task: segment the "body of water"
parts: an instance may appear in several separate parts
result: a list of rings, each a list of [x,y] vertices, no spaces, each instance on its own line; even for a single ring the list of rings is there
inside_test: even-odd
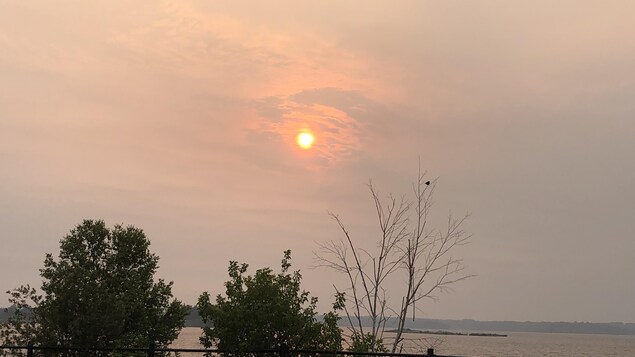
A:
[[[635,336],[595,335],[579,334],[529,333],[509,332],[507,337],[455,336],[446,336],[411,334],[404,334],[407,339],[408,353],[425,353],[428,344],[435,348],[435,353],[442,355],[451,355],[471,357],[601,357],[617,356],[624,357],[635,357]],[[200,348],[199,339],[201,332],[200,328],[189,327],[183,329],[179,337],[172,346],[175,348]],[[386,334],[386,339],[390,338],[391,334]]]

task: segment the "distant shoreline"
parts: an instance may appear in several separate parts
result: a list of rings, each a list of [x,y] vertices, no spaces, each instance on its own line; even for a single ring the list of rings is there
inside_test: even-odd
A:
[[[615,335],[625,335],[630,336],[635,335],[635,323],[624,323],[620,322],[602,323],[578,322],[555,322],[481,321],[468,319],[458,320],[449,320],[416,318],[414,321],[410,320],[407,324],[408,333],[448,334],[455,334],[451,331],[470,331],[472,336],[486,336],[495,332],[507,333],[514,332],[553,333],[588,334]],[[186,317],[185,327],[203,327],[204,323],[194,308]],[[6,320],[13,312],[11,308],[6,313],[4,308],[0,308],[0,323]],[[392,318],[385,323],[388,330],[397,325],[396,320]],[[367,318],[362,318],[362,324],[370,327],[371,320]],[[341,319],[340,326],[347,327],[345,322]]]
[[[443,330],[434,330],[436,331],[428,330],[419,330],[407,328],[403,330],[403,333],[420,334],[436,335],[457,336],[465,336],[488,337],[508,337],[508,334],[484,333],[469,333],[455,332]],[[395,333],[397,332],[396,328],[391,330],[386,330],[386,332]]]
[[[517,332],[544,333],[592,334],[609,335],[625,335],[630,336],[635,335],[635,323],[624,323],[620,322],[602,323],[578,322],[535,322],[527,321],[523,322],[515,321],[480,321],[468,319],[458,320],[427,319],[423,318],[415,318],[417,319],[408,321],[407,328],[413,331],[448,331],[452,333],[456,332],[469,331],[473,333],[486,333],[499,332],[503,334]],[[396,319],[389,319],[386,324],[387,329],[393,329],[397,324]],[[362,318],[362,324],[365,326],[370,326],[371,320],[367,318]]]

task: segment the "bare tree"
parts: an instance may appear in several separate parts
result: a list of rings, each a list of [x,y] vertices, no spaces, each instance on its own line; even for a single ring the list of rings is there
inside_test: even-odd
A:
[[[396,319],[396,334],[390,350],[394,352],[401,350],[404,339],[403,334],[407,317],[411,315],[414,321],[419,302],[423,299],[438,299],[437,293],[447,289],[453,284],[470,277],[466,272],[462,259],[455,258],[452,254],[456,247],[466,244],[471,236],[462,229],[469,214],[456,219],[451,213],[443,230],[429,228],[429,216],[433,203],[433,195],[437,181],[428,181],[419,169],[417,180],[413,185],[413,199],[389,197],[383,201],[372,181],[368,185],[375,208],[380,233],[376,243],[376,249],[372,252],[357,245],[339,216],[333,213],[329,213],[339,226],[343,234],[343,239],[320,243],[315,256],[318,266],[323,266],[344,274],[347,279],[346,288],[342,289],[347,299],[346,313],[351,331],[351,349],[371,351],[387,351],[388,347],[383,344],[384,333],[388,319]],[[399,307],[389,304],[386,286],[390,278],[400,278],[406,284]],[[369,323],[364,323],[365,318],[369,319]],[[340,293],[340,288],[334,287]]]

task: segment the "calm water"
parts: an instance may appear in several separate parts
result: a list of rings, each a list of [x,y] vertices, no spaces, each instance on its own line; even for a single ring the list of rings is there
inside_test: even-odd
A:
[[[498,357],[535,357],[547,356],[552,357],[591,357],[612,356],[635,357],[635,336],[588,335],[576,334],[515,333],[511,332],[507,337],[446,336],[437,336],[413,334],[405,334],[407,338],[414,339],[410,344],[411,348],[408,352],[417,353],[415,340],[425,337],[429,338],[428,344],[433,344],[436,353],[442,355],[454,355],[472,357],[483,357],[487,356]],[[185,328],[172,346],[176,348],[201,348],[198,339],[201,333],[200,328]],[[183,354],[184,357],[189,354]]]

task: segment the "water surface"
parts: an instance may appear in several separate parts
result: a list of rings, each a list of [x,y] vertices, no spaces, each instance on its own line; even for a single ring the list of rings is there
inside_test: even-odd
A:
[[[408,340],[408,353],[424,353],[428,345],[432,344],[437,354],[442,355],[453,355],[471,357],[587,357],[607,357],[611,356],[630,357],[635,357],[635,336],[596,335],[584,334],[531,333],[509,332],[507,337],[457,336],[445,336],[410,334],[404,334]],[[176,348],[202,348],[198,339],[201,333],[201,328],[188,327],[183,330],[173,345]],[[183,354],[183,356],[193,356],[196,354]],[[426,341],[420,342],[423,337]],[[387,334],[388,339],[391,334]]]

